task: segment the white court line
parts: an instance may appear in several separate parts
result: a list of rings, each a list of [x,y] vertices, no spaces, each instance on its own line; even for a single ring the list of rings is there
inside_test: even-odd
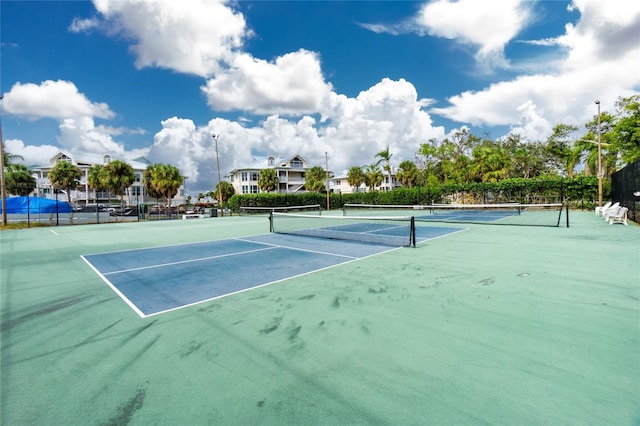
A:
[[[262,248],[220,255],[191,259],[180,261],[152,265],[141,267],[122,270],[115,271],[104,273],[105,276],[110,275],[135,271],[157,268],[176,265],[181,264],[204,261],[218,258],[222,258],[251,253],[274,249],[278,247],[269,247],[265,248]]]

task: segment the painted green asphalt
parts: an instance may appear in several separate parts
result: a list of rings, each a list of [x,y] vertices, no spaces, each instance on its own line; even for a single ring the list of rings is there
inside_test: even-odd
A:
[[[266,233],[268,225],[265,217],[230,217],[183,221],[72,226],[0,232],[1,276],[1,425],[199,425],[368,424],[623,425],[640,424],[640,226],[608,225],[590,213],[572,213],[571,228],[536,228],[482,225],[411,248],[401,249],[243,293],[141,320],[80,258],[84,254]]]

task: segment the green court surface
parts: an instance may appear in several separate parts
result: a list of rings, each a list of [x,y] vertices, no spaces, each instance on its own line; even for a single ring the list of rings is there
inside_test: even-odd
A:
[[[467,230],[422,243],[416,248],[401,248],[245,292],[142,319],[81,259],[80,255],[263,234],[269,230],[266,217],[222,217],[183,221],[105,224],[10,230],[0,232],[1,268],[1,425],[377,425],[640,425],[640,226],[609,225],[592,213],[572,212],[571,227],[549,228],[469,225]]]

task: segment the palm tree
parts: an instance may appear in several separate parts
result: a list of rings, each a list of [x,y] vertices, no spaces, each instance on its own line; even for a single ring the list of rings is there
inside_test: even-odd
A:
[[[325,185],[326,171],[322,167],[318,166],[314,166],[305,172],[305,187],[308,191],[317,192],[321,192],[325,190]]]
[[[417,183],[418,177],[419,172],[417,166],[411,160],[406,160],[400,163],[397,175],[398,180],[406,187],[413,187]]]
[[[383,180],[383,175],[379,168],[377,163],[368,165],[366,170],[364,173],[364,182],[371,192],[376,189],[375,188],[381,184]]]
[[[172,198],[176,195],[180,186],[182,185],[184,178],[180,173],[179,169],[174,166],[166,164],[152,164],[145,170],[145,187],[147,190],[149,195],[155,198],[163,198],[167,207],[170,207]]]
[[[279,183],[279,179],[277,173],[275,169],[264,169],[260,171],[258,182],[258,186],[262,192],[263,191],[272,192],[278,187]]]
[[[220,205],[226,202],[235,194],[235,190],[232,184],[226,181],[220,181],[215,188],[215,196],[217,197],[219,193],[222,199],[218,200]]]
[[[389,145],[387,145],[386,149],[375,154],[375,157],[379,157],[381,159],[375,164],[378,165],[383,161],[385,162],[383,169],[387,172],[388,178],[387,186],[385,188],[387,191],[392,189],[391,175],[391,171],[390,160],[392,156],[389,150]]]
[[[65,190],[67,194],[67,199],[70,205],[71,203],[71,190],[77,188],[82,176],[82,172],[78,167],[67,161],[58,161],[50,170],[47,176],[54,188]]]
[[[124,203],[124,195],[128,187],[132,185],[135,181],[135,174],[133,168],[128,164],[120,160],[113,160],[104,166],[101,174],[103,177],[102,183],[112,192],[120,196],[120,201],[121,207]]]
[[[351,187],[355,188],[355,192],[357,192],[360,186],[364,181],[364,173],[361,167],[354,166],[349,169],[347,176],[347,182]]]
[[[95,192],[95,202],[98,203],[98,191],[102,191],[108,189],[105,184],[105,172],[103,166],[99,164],[94,164],[96,165],[91,166],[88,171],[87,182],[90,188],[92,188]]]

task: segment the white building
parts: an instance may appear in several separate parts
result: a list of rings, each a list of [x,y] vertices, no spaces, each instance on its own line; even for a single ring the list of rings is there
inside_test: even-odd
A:
[[[343,175],[336,177],[332,177],[330,180],[330,188],[331,192],[346,194],[357,192],[368,192],[368,187],[363,183],[357,188],[350,186],[348,182],[347,175]],[[397,181],[395,173],[391,170],[391,183],[389,183],[389,175],[386,171],[382,170],[383,180],[381,184],[374,189],[377,191],[385,191],[401,187],[401,184]],[[364,173],[368,166],[360,166]]]
[[[135,181],[127,190],[124,198],[125,204],[130,205],[154,203],[155,199],[146,196],[143,186],[143,174],[150,162],[144,157],[131,160],[114,156],[110,154],[98,155],[86,154],[78,155],[63,151],[60,151],[49,160],[50,165],[35,168],[36,188],[32,194],[39,197],[55,199],[55,195],[50,181],[47,176],[52,167],[59,162],[68,162],[77,166],[83,173],[78,187],[71,191],[71,201],[74,206],[82,206],[92,203],[119,203],[119,197],[111,194],[106,191],[95,191],[88,186],[88,171],[94,164],[104,165],[113,160],[120,160],[130,165],[134,169]],[[184,185],[182,185],[173,200],[175,205],[182,204],[184,200]]]
[[[292,193],[304,191],[306,171],[312,168],[305,159],[297,154],[290,158],[277,157],[273,155],[258,159],[254,158],[254,163],[246,167],[231,170],[225,177],[228,177],[237,194],[261,193],[260,189],[258,185],[259,176],[261,171],[267,169],[274,169],[278,177],[279,181],[278,187],[276,191],[282,193]]]

